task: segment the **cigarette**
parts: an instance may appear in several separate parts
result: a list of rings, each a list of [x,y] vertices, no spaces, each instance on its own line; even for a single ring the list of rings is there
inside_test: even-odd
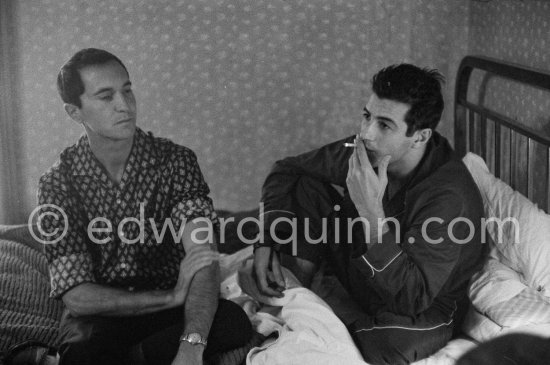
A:
[[[344,143],[344,147],[355,147],[358,146],[354,143]]]

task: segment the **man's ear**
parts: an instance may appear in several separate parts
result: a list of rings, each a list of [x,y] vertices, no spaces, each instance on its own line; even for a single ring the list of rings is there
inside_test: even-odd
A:
[[[64,108],[67,114],[76,122],[80,124],[82,123],[81,112],[80,108],[73,104],[64,103]]]
[[[421,129],[416,131],[415,134],[414,144],[414,148],[419,148],[423,146],[428,142],[432,135],[432,129],[430,128],[424,128],[426,129]]]

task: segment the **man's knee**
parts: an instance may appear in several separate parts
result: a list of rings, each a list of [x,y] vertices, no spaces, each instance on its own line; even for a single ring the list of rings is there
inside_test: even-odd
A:
[[[294,225],[290,233],[286,232],[286,234],[279,238],[287,240],[287,243],[278,245],[281,253],[291,256],[297,256],[306,261],[306,265],[289,260],[282,264],[295,273],[299,280],[303,282],[299,276],[301,272],[307,273],[311,269],[306,266],[308,262],[313,262],[316,264],[320,262],[325,244],[328,243],[329,235],[333,228],[333,222],[330,217],[334,212],[334,207],[337,203],[337,194],[334,189],[330,185],[317,179],[302,175],[296,184],[292,193],[293,206],[293,210],[296,215]],[[295,267],[297,271],[293,270]]]
[[[217,311],[214,318],[209,336],[209,352],[215,352],[226,351],[234,348],[243,346],[249,341],[252,336],[253,331],[251,323],[243,309],[239,306],[231,301],[220,299]]]
[[[84,365],[103,364],[107,365],[114,364],[125,364],[127,360],[122,352],[114,348],[101,347],[92,341],[82,340],[83,341],[64,343],[62,344],[59,351],[60,355],[59,365]]]
[[[287,268],[293,273],[303,286],[310,287],[313,278],[319,267],[319,264],[299,257],[286,254],[281,254],[280,258],[281,260],[281,265]]]
[[[308,176],[302,176],[297,182],[294,193],[299,210],[298,215],[302,214],[313,219],[327,216],[333,211],[334,205],[338,200],[339,195],[333,187],[329,184]]]
[[[59,365],[85,364],[90,360],[86,360],[87,356],[88,347],[86,342],[82,341],[83,342],[69,343],[63,343],[60,347],[59,351],[60,357]]]
[[[388,338],[387,331],[370,330],[365,332],[356,333],[354,338],[359,349],[366,362],[375,365],[392,365],[407,364],[413,362],[398,348],[396,348],[396,344]]]
[[[372,329],[367,331],[356,332],[354,338],[358,347],[367,363],[375,365],[384,364],[398,365],[403,364],[409,364],[427,357],[436,352],[446,344],[451,336],[451,331],[446,329],[441,330],[427,331],[392,329]]]

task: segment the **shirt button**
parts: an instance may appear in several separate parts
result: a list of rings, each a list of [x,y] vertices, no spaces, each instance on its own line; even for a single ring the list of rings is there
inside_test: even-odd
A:
[[[120,266],[123,270],[124,269],[127,267],[127,264],[125,263],[121,263]]]
[[[116,202],[117,204],[121,204],[121,199],[117,199]]]

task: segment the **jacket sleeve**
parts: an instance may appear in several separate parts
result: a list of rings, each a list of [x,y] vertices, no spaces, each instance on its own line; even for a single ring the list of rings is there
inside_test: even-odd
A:
[[[352,263],[366,278],[366,285],[375,290],[390,306],[390,311],[405,315],[416,315],[429,307],[453,273],[459,260],[461,251],[465,244],[475,244],[470,235],[473,229],[479,231],[479,221],[471,220],[473,227],[459,218],[467,217],[467,204],[463,198],[450,191],[430,193],[429,199],[419,200],[410,209],[409,217],[402,233],[391,223],[389,232],[383,235],[381,242],[372,244],[364,254],[352,259]]]
[[[348,169],[348,161],[353,149],[344,147],[344,142],[353,142],[354,136],[349,137],[332,143],[315,150],[296,156],[286,158],[275,162],[263,185],[261,202],[263,206],[260,214],[264,213],[264,226],[266,230],[265,241],[261,246],[269,246],[274,245],[269,233],[269,228],[276,219],[284,217],[290,218],[294,216],[292,192],[301,176],[308,176],[330,184],[344,186]]]

